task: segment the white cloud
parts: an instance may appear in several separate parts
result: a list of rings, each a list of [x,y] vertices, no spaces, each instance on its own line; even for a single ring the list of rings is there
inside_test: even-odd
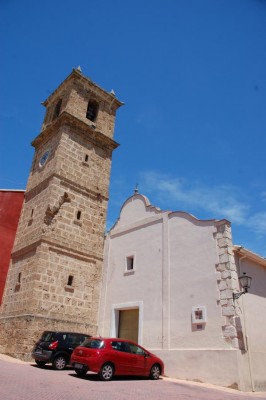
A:
[[[165,204],[168,210],[171,206],[173,211],[180,210],[180,205],[185,211],[194,213],[203,210],[211,215],[209,218],[225,218],[232,222],[233,224],[248,228],[258,235],[266,235],[266,212],[252,212],[252,206],[238,199],[240,191],[238,188],[228,185],[207,186],[202,183],[196,182],[189,182],[185,180],[153,172],[147,172],[142,174],[142,181],[141,186],[145,187],[145,192],[149,192],[163,204],[153,204],[164,208]],[[263,192],[261,197],[266,200],[266,192]]]
[[[147,195],[154,206],[157,206],[164,210],[169,210],[176,211],[181,210],[192,214],[199,219],[227,219],[232,223],[234,239],[236,237],[236,243],[241,243],[246,247],[252,249],[259,254],[265,254],[266,232],[266,215],[264,203],[260,192],[256,194],[252,190],[252,198],[248,194],[248,188],[243,189],[230,185],[211,185],[198,181],[189,181],[185,179],[159,173],[152,171],[142,173],[138,180],[139,184],[139,192]],[[124,202],[133,192],[129,186],[129,182],[122,179],[113,183],[108,210],[107,231],[111,228],[119,216],[119,213]]]
[[[176,203],[175,209],[180,208],[180,205],[185,208],[192,207],[198,209],[202,209],[211,213],[211,218],[225,218],[239,225],[245,225],[247,221],[250,206],[242,202],[237,199],[237,189],[228,185],[224,185],[209,187],[201,183],[193,183],[177,178],[171,177],[153,172],[147,172],[142,175],[143,185],[145,191],[157,195],[159,200],[164,202],[169,207]]]
[[[266,212],[261,212],[255,214],[248,219],[247,225],[253,229],[256,232],[260,234],[266,234]]]
[[[261,193],[261,197],[263,201],[266,201],[266,191],[264,191]]]

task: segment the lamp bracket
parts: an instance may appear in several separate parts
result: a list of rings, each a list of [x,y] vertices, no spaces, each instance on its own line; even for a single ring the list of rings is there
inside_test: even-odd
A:
[[[237,299],[242,295],[246,293],[246,291],[242,291],[244,292],[233,293],[233,300],[236,300]]]

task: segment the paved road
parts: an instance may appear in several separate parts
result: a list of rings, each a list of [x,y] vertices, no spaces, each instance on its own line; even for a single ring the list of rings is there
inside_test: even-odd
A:
[[[9,400],[173,400],[241,400],[266,399],[266,393],[244,393],[227,389],[208,387],[211,385],[194,384],[172,379],[161,379],[157,381],[152,381],[144,379],[124,378],[117,378],[110,382],[100,382],[95,374],[87,374],[85,378],[81,378],[77,377],[74,371],[70,369],[62,371],[54,371],[49,365],[42,369],[36,367],[34,363],[26,363],[5,357],[0,357],[0,399]]]

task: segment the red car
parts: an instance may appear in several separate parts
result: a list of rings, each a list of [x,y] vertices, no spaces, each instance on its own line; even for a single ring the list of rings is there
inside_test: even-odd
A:
[[[89,338],[73,351],[71,358],[71,364],[75,371],[79,375],[85,375],[88,371],[97,372],[101,380],[108,381],[112,379],[114,375],[130,375],[150,377],[152,379],[159,379],[160,375],[164,375],[164,365],[161,359],[156,356],[137,344],[128,340],[117,338],[105,338],[97,337],[95,338]]]

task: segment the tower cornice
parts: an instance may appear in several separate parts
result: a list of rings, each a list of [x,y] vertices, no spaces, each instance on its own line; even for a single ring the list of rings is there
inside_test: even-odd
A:
[[[71,73],[68,76],[57,88],[46,100],[41,103],[46,107],[53,102],[54,98],[59,97],[62,93],[67,85],[71,80],[77,80],[83,84],[88,88],[101,99],[111,104],[116,109],[125,104],[118,100],[112,92],[108,92],[102,88],[94,82],[89,78],[84,76],[81,71],[77,69],[73,69]]]
[[[61,244],[55,240],[51,241],[44,236],[41,238],[33,242],[26,246],[19,248],[18,246],[14,248],[11,254],[11,259],[14,260],[31,252],[35,250],[42,245],[46,245],[49,249],[59,253],[64,254],[70,255],[71,254],[76,256],[74,257],[85,261],[89,261],[95,264],[97,260],[102,262],[103,258],[102,254],[96,252],[90,251],[86,252],[75,249],[71,246],[67,246]]]
[[[99,146],[104,147],[112,151],[117,148],[119,144],[101,132],[95,129],[94,127],[87,124],[78,118],[74,116],[66,111],[63,111],[58,118],[54,121],[41,132],[31,143],[33,147],[37,148],[44,142],[54,135],[54,132],[63,126],[75,128],[75,132],[80,134],[86,137],[90,141]]]
[[[47,177],[43,182],[32,188],[25,193],[25,202],[27,202],[48,187],[48,186],[53,180],[55,178],[59,180],[62,187],[67,187],[85,196],[95,198],[99,198],[99,192],[83,186],[76,182],[74,182],[65,178],[65,177],[61,175],[56,173],[53,173]],[[103,193],[101,193],[101,199],[108,201],[110,198]]]

